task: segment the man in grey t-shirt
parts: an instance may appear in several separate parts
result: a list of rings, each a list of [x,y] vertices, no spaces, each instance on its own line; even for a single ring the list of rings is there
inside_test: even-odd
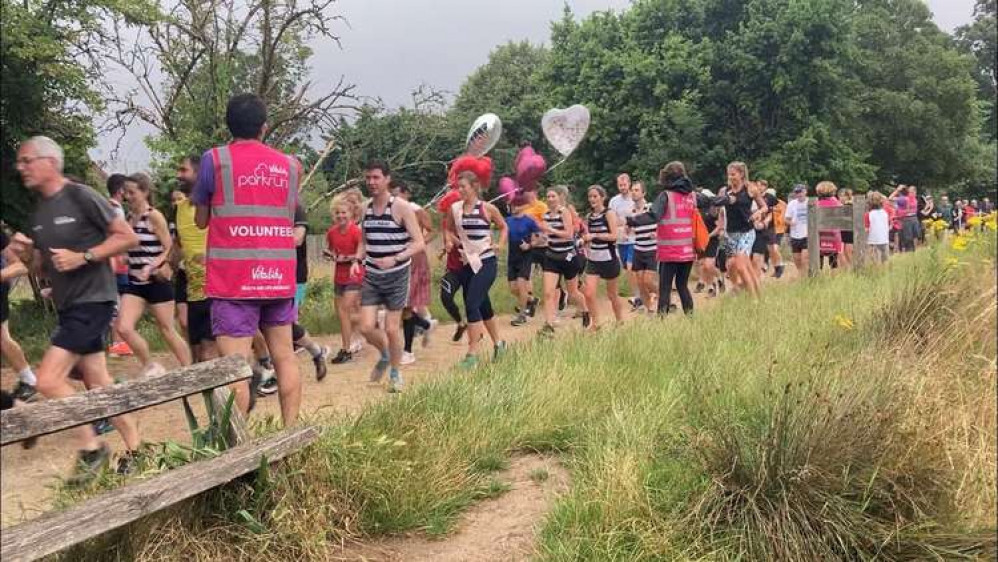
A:
[[[37,390],[49,399],[65,398],[76,393],[67,377],[74,369],[81,374],[88,389],[114,384],[105,364],[104,341],[115,306],[116,283],[107,259],[137,245],[138,238],[124,219],[116,215],[108,202],[89,187],[70,182],[62,175],[63,153],[58,144],[46,137],[32,137],[18,149],[16,165],[25,186],[39,194],[39,201],[30,221],[30,238],[18,232],[10,245],[31,268],[49,279],[58,313],[58,324],[37,372]],[[81,449],[76,481],[90,480],[109,461],[109,447],[97,438],[92,426],[85,425],[75,428]],[[138,433],[131,415],[122,415],[112,420],[128,449],[133,452],[139,445]],[[130,467],[126,457],[118,469]]]
[[[633,307],[637,307],[640,302],[637,278],[631,267],[633,262],[634,252],[634,236],[626,226],[619,229],[617,244],[618,254],[622,265],[629,275],[629,279],[633,294],[630,302]],[[628,173],[621,173],[616,180],[619,193],[611,198],[607,207],[618,216],[618,224],[626,225],[626,219],[634,215],[635,203],[631,196],[631,179]]]

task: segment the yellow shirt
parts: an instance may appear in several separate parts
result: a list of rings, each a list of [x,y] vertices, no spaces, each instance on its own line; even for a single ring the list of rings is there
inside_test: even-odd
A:
[[[534,202],[526,205],[524,205],[524,213],[534,218],[539,225],[543,220],[543,215],[548,212],[548,206],[542,200],[535,200]]]
[[[198,301],[206,298],[205,289],[206,273],[204,259],[206,251],[207,229],[198,229],[195,220],[196,207],[188,200],[184,200],[178,203],[176,211],[176,222],[177,236],[184,256],[183,260],[188,282],[188,301]]]

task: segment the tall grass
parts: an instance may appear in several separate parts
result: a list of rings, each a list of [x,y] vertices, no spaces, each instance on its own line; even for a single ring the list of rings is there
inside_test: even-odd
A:
[[[527,344],[473,372],[418,386],[399,398],[373,405],[355,417],[326,418],[322,440],[269,475],[265,486],[248,482],[229,486],[139,523],[133,530],[66,554],[66,558],[215,559],[326,559],[343,538],[419,529],[435,534],[446,533],[467,504],[496,493],[495,474],[515,451],[557,452],[572,474],[572,489],[560,499],[542,526],[537,555],[542,560],[777,560],[986,558],[995,556],[995,334],[994,237],[984,237],[960,254],[945,248],[897,258],[889,268],[824,277],[768,290],[759,304],[733,297],[692,318],[644,319],[593,336],[570,335],[550,343]]]

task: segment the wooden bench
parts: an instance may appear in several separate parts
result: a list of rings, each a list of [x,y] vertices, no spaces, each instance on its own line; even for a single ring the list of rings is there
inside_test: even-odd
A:
[[[59,512],[49,512],[33,520],[3,529],[0,535],[0,557],[4,562],[36,560],[133,522],[143,517],[254,471],[265,461],[278,460],[316,440],[320,432],[316,427],[290,428],[274,435],[250,441],[244,418],[231,404],[232,395],[224,386],[251,378],[251,369],[241,358],[230,357],[197,364],[159,376],[142,378],[57,400],[43,401],[4,411],[0,417],[0,444],[5,445],[48,434],[202,393],[218,420],[227,407],[231,408],[228,427],[223,428],[229,448],[217,456],[125,485]]]

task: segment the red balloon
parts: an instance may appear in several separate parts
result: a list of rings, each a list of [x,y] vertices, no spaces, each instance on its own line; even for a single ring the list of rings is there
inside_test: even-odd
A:
[[[455,160],[452,164],[448,174],[448,185],[452,187],[457,187],[457,176],[464,171],[470,171],[478,177],[483,189],[487,189],[490,185],[493,166],[491,159],[487,156],[477,157],[470,155],[463,155]]]
[[[457,189],[451,189],[439,200],[437,209],[442,213],[449,212],[450,207],[457,201],[461,200],[461,195]]]

